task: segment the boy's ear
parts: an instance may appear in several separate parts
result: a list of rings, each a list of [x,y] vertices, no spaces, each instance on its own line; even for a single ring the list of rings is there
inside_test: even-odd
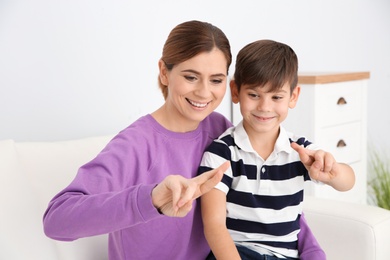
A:
[[[166,67],[165,63],[161,58],[158,63],[159,71],[159,76],[160,80],[163,85],[168,86],[169,84],[168,76],[167,75],[168,69]]]
[[[239,97],[238,88],[234,79],[233,78],[230,82],[230,87],[232,102],[236,104],[239,102]]]
[[[300,93],[301,89],[299,85],[297,85],[291,94],[289,104],[289,108],[291,109],[295,107],[297,103]]]

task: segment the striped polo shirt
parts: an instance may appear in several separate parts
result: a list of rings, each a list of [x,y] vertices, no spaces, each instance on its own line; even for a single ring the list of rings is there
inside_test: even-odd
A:
[[[295,142],[307,148],[312,149],[316,147],[303,137],[297,137],[280,127],[280,133],[274,146],[274,150],[266,160],[260,157],[252,147],[241,121],[236,127],[229,128],[216,140],[210,145],[204,154],[200,168],[201,173],[217,167],[227,160],[231,161],[231,167],[225,173],[221,182],[215,187],[227,194],[227,218],[226,225],[236,245],[245,246],[262,254],[274,255],[282,258],[286,257],[298,258],[297,237],[300,229],[299,220],[302,210],[304,181],[310,180],[308,172],[300,160],[298,153],[290,147],[290,142]]]

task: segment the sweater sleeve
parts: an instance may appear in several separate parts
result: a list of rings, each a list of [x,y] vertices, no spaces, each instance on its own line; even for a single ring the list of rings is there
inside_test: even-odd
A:
[[[144,179],[150,175],[146,172],[150,169],[149,157],[146,153],[139,149],[137,145],[127,142],[121,137],[115,137],[95,159],[80,168],[73,182],[51,200],[43,218],[44,231],[47,236],[54,239],[68,241],[84,237],[108,233],[150,221],[161,216],[152,204],[151,197],[151,191],[160,180],[154,179]]]
[[[326,257],[325,253],[320,246],[307,223],[303,213],[302,214],[300,218],[300,232],[298,235],[298,250],[300,255],[300,259],[303,260],[326,260]]]

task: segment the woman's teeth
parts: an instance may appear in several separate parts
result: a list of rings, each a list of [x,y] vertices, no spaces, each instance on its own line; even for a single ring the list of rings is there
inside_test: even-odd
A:
[[[192,105],[199,108],[203,108],[207,106],[208,103],[199,103],[192,101],[188,99],[186,100]]]

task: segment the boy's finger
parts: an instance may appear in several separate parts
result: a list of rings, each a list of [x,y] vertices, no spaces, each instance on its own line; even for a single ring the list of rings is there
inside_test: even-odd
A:
[[[297,151],[302,162],[303,163],[309,165],[313,164],[315,153],[316,155],[316,151],[307,149],[293,142],[292,144],[291,142],[291,147],[296,151]]]
[[[300,156],[303,155],[307,155],[307,152],[305,148],[301,146],[294,142],[292,142],[290,146],[297,152],[298,152]]]
[[[319,180],[320,174],[320,170],[314,167],[311,167],[310,170],[310,176],[313,180],[322,181],[320,180]]]
[[[302,161],[306,161],[308,159],[309,155],[307,153],[305,148],[301,146],[294,142],[293,143],[292,141],[291,146],[296,152],[298,152],[299,155]]]
[[[291,142],[290,145],[295,151],[299,152],[299,151],[302,147],[296,143],[295,142]]]

